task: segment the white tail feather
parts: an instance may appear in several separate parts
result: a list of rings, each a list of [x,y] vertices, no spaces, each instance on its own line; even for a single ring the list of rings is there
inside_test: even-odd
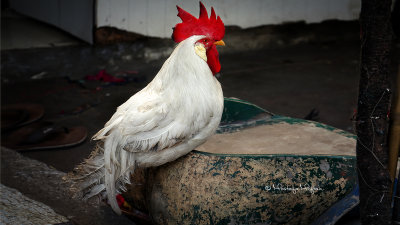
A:
[[[84,200],[87,200],[93,197],[98,195],[105,190],[105,186],[104,184],[100,184],[95,186],[90,190],[90,192],[85,195]]]
[[[112,129],[118,124],[122,121],[123,117],[118,117],[118,118],[114,120],[115,121],[110,120],[111,123],[107,123],[106,126],[99,131],[94,135],[92,139],[94,140],[98,140],[103,139],[107,137],[107,133]]]
[[[106,170],[105,177],[105,182],[106,190],[108,201],[112,208],[116,213],[120,215],[121,214],[121,210],[119,208],[118,204],[116,200],[116,194],[117,194],[115,186],[115,181],[114,168],[112,168],[111,171]]]
[[[74,172],[67,175],[66,179],[73,181],[71,189],[74,192],[75,196],[87,200],[96,196],[103,197],[105,193],[109,203],[114,211],[119,214],[121,214],[118,204],[116,200],[116,195],[126,190],[126,184],[130,184],[130,176],[135,167],[134,153],[128,152],[119,148],[119,146],[113,138],[110,138],[114,135],[110,135],[110,137],[105,140],[103,149],[99,144],[89,158],[82,164],[75,168]],[[113,155],[117,161],[122,162],[119,164],[111,163]]]

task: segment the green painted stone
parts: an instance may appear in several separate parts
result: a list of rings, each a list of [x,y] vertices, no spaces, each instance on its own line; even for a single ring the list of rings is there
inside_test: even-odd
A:
[[[148,212],[154,224],[310,224],[334,204],[350,193],[357,186],[356,161],[354,153],[355,141],[354,136],[346,132],[318,123],[274,115],[250,103],[236,99],[226,99],[224,114],[218,134],[210,140],[215,145],[206,144],[198,148],[202,151],[194,151],[175,161],[156,168],[138,170],[134,177],[129,191],[125,194],[135,208]],[[242,145],[233,152],[223,148],[230,143],[219,144],[230,135],[235,135],[233,141],[241,139],[249,141],[248,148],[256,148],[258,143],[268,142],[268,138],[275,135],[268,145],[258,151],[266,151],[267,154],[254,153],[251,149],[242,149]],[[289,153],[283,149],[273,148],[286,148],[292,151],[301,148],[301,154]],[[263,128],[266,133],[257,132],[251,137],[251,130]],[[280,136],[278,132],[287,131],[290,140],[285,140],[285,135]],[[307,154],[308,141],[312,147],[312,154]],[[297,138],[299,145],[286,144]],[[336,148],[342,148],[334,154],[328,154]],[[281,137],[283,142],[273,146]],[[305,139],[314,134],[314,139]],[[210,153],[207,146],[214,148]],[[223,153],[217,153],[220,147]]]
[[[150,201],[150,211],[154,221],[158,224],[276,224],[282,223],[289,224],[309,224],[332,205],[347,194],[355,187],[356,173],[353,166],[355,162],[353,158],[348,157],[276,156],[227,156],[193,152],[175,162],[156,168],[151,172],[150,181],[152,185],[148,186],[148,197]]]

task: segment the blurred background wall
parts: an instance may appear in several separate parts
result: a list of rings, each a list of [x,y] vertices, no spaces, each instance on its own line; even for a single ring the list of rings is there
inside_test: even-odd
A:
[[[183,1],[175,0],[151,0],[147,1],[139,0],[37,0],[10,0],[10,7],[21,13],[56,26],[90,43],[93,43],[93,30],[99,27],[108,26],[148,36],[159,37],[170,37],[172,27],[181,20],[177,16],[176,4],[198,17],[199,9],[198,0]],[[239,0],[202,0],[209,11],[212,5],[226,25],[232,25],[244,28],[254,27],[262,25],[279,24],[289,22],[304,21],[308,23],[313,23],[331,19],[344,20],[357,20],[360,10],[360,0],[251,0],[247,1]]]
[[[217,13],[226,25],[235,25],[244,28],[253,27],[263,25],[278,24],[286,22],[303,21],[310,23],[319,22],[330,19],[349,20],[357,19],[360,11],[360,6],[361,2],[357,0],[254,0],[244,1],[242,0],[202,0],[208,11],[213,6]],[[181,20],[177,16],[176,4],[193,15],[198,16],[199,12],[199,5],[198,0],[185,1],[173,0],[152,0],[148,1],[136,0],[97,0],[97,26],[111,26],[126,30],[131,31],[150,36],[163,37],[170,37],[171,33],[171,28]]]
[[[89,43],[93,43],[93,30],[95,26],[95,21],[94,17],[95,13],[94,8],[95,0],[24,0],[9,0],[9,7],[20,13],[55,26]]]

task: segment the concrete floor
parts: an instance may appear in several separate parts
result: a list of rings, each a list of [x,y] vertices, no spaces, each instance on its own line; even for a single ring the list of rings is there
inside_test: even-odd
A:
[[[89,137],[99,130],[110,117],[118,106],[147,84],[160,68],[165,58],[163,45],[172,46],[172,40],[156,40],[107,46],[90,46],[66,35],[62,35],[54,39],[54,31],[52,27],[24,18],[28,23],[43,26],[41,35],[32,35],[32,39],[38,38],[39,45],[34,41],[29,45],[22,37],[20,23],[12,18],[2,18],[1,105],[24,102],[41,103],[47,112],[42,120],[51,121],[63,126],[85,125],[88,129]],[[222,51],[220,57],[222,69],[220,80],[225,96],[241,98],[256,104],[274,113],[292,117],[303,118],[314,108],[320,112],[318,121],[353,133],[351,118],[356,108],[359,73],[359,47],[357,22],[341,22],[347,32],[341,32],[341,27],[335,26],[326,28],[330,24],[320,25],[338,37],[334,40],[325,38],[301,41],[287,46],[262,44],[262,48],[248,48]],[[95,142],[87,139],[83,144],[71,148],[23,152],[23,155],[40,161],[63,172],[68,172],[90,154]],[[114,75],[124,75],[130,82],[120,85],[110,85],[95,81],[83,81],[84,76],[97,73],[102,68]],[[254,36],[258,35],[254,30],[230,32],[234,37],[226,36],[232,40],[239,39],[251,32]],[[317,37],[320,28],[312,29],[306,25],[302,25]],[[37,48],[47,46],[55,46],[50,43],[70,43],[62,47]],[[158,57],[146,57],[145,52],[161,52]],[[18,32],[5,34],[4,29],[13,30]],[[398,62],[399,56],[395,54],[394,62]]]

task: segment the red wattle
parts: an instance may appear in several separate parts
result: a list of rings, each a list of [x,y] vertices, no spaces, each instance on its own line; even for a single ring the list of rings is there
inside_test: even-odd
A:
[[[207,54],[207,62],[213,74],[214,75],[221,71],[221,65],[219,59],[219,55],[215,45],[213,45],[208,49]]]

